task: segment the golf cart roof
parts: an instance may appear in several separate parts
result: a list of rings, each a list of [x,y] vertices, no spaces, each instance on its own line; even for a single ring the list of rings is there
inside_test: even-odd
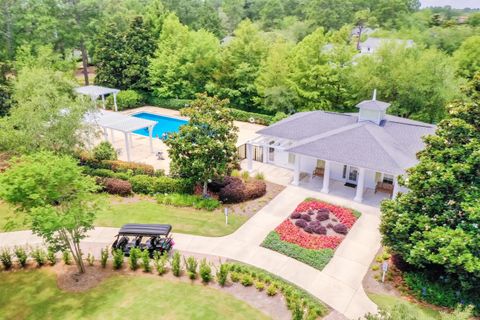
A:
[[[173,226],[166,224],[124,224],[118,234],[121,235],[130,235],[139,236],[143,235],[148,236],[161,236],[159,235],[167,236],[170,232]]]

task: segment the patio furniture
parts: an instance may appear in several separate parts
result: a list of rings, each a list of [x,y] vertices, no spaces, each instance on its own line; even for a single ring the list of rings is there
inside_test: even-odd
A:
[[[163,160],[165,159],[163,155],[163,152],[162,151],[158,151],[156,154],[157,160]]]
[[[392,196],[393,194],[394,187],[393,184],[382,182],[377,182],[377,184],[375,188],[375,193],[380,192],[384,192]]]
[[[316,167],[313,172],[312,177],[318,176],[316,177],[323,177],[324,175],[325,168],[324,170],[324,168]]]

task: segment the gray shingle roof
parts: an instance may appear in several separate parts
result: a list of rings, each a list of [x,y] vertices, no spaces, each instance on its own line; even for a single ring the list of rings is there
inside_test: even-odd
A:
[[[348,164],[393,174],[401,174],[408,168],[416,164],[416,153],[424,147],[422,137],[434,133],[435,126],[417,121],[387,115],[380,126],[369,122],[357,122],[357,114],[343,114],[320,111],[315,111],[297,114],[262,130],[257,133],[296,141],[294,145],[285,151],[331,161]]]
[[[368,48],[376,50],[384,44],[390,42],[396,43],[399,44],[405,44],[406,47],[411,47],[415,44],[413,40],[393,39],[387,38],[383,38],[369,37],[368,39],[363,42],[360,43],[360,48]]]

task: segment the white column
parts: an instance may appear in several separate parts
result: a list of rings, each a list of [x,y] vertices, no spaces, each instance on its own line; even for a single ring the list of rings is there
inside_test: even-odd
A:
[[[129,136],[130,142],[130,146],[133,147],[133,135],[130,131]]]
[[[253,146],[249,143],[246,144],[246,148],[247,166],[247,170],[250,172],[254,171],[253,170],[253,165],[252,160],[253,162],[252,156],[253,158],[253,152],[252,148]]]
[[[269,149],[268,145],[264,144],[262,148],[263,148],[263,163],[267,163],[268,161]]]
[[[114,107],[115,111],[118,111],[116,96],[117,96],[117,93],[113,93]]]
[[[128,161],[130,161],[130,151],[129,140],[129,136],[128,132],[126,132],[124,133],[125,139],[125,143],[127,158]]]
[[[300,155],[296,154],[295,155],[294,172],[292,184],[298,186],[300,181],[300,169],[301,159]]]
[[[359,173],[357,186],[356,191],[356,197],[355,195],[354,201],[358,202],[362,202],[363,200],[363,196],[365,181],[365,168],[359,168]]]
[[[323,186],[321,190],[321,192],[325,193],[329,193],[329,189],[330,171],[330,161],[325,160],[324,174],[323,179]]]
[[[100,96],[102,97],[102,103],[103,109],[106,109],[105,100],[105,96],[104,95]]]
[[[104,130],[104,137],[105,141],[109,142],[108,141],[108,135],[107,128],[103,128]]]
[[[399,189],[398,182],[398,177],[396,176],[394,176],[393,185],[392,199],[395,199],[397,197]]]
[[[111,142],[113,146],[114,140],[114,130],[112,129],[110,129],[111,135]]]
[[[153,132],[153,126],[149,126],[148,128],[149,136],[149,141],[150,149],[151,153],[155,152],[153,150],[153,136],[152,138]]]

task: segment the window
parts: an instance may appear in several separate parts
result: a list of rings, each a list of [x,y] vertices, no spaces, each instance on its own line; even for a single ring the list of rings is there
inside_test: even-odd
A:
[[[384,174],[383,181],[383,183],[392,184],[394,183],[394,176],[392,175]]]
[[[346,177],[346,175],[347,165],[344,165],[343,169],[342,178],[345,179]]]

